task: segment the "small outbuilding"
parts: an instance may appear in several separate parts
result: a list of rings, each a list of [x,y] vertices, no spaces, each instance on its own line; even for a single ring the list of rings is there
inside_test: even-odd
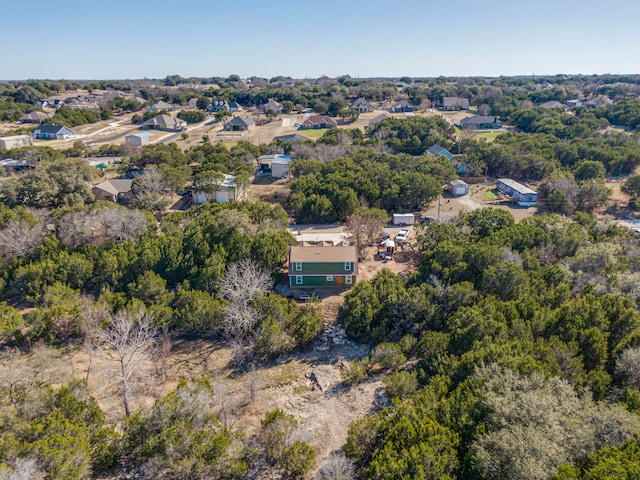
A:
[[[149,132],[143,132],[145,133],[140,133],[129,135],[125,137],[125,144],[133,146],[142,146],[149,145],[152,137],[155,137],[155,135]]]
[[[269,174],[274,178],[283,178],[289,176],[290,164],[293,159],[291,156],[280,154],[266,154],[268,155],[263,155],[258,158],[258,162],[260,166],[260,170],[264,173]]]
[[[465,182],[459,179],[455,179],[448,182],[447,186],[447,190],[454,196],[460,196],[467,195],[469,191],[469,185]]]
[[[33,145],[33,137],[29,135],[13,135],[15,136],[0,137],[0,148],[5,149],[10,149]]]

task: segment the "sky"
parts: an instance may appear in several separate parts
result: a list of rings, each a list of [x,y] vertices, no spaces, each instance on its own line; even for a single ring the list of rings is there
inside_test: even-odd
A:
[[[0,64],[0,80],[43,79],[118,79],[163,78],[174,73],[185,77],[225,77],[232,74],[270,78],[280,75],[302,78],[347,75],[354,77],[414,77],[640,73],[640,2],[636,0],[298,0],[189,0],[112,0],[105,2],[70,0],[55,3],[41,0],[7,0],[0,11],[0,42],[4,59]]]

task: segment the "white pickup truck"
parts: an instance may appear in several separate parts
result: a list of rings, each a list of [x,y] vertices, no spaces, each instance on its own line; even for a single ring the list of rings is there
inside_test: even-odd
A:
[[[405,229],[399,231],[394,240],[395,240],[396,243],[404,243],[408,241],[408,239],[409,231]]]

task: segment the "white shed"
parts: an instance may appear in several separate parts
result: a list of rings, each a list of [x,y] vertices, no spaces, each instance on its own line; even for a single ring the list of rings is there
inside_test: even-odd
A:
[[[130,135],[125,137],[125,141],[126,145],[138,146],[142,146],[149,145],[152,137],[156,137],[153,133],[145,132],[143,133],[139,133]]]
[[[290,165],[292,158],[284,155],[280,155],[273,159],[271,166],[272,172],[271,174],[273,178],[283,178],[288,176],[290,171]]]
[[[465,182],[458,179],[450,181],[447,185],[447,189],[452,195],[457,196],[462,196],[468,194],[469,189],[469,185]]]

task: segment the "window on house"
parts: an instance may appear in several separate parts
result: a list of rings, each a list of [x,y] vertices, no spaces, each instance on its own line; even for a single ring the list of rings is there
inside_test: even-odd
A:
[[[345,271],[349,271],[351,270],[352,266],[351,262],[345,262]]]
[[[352,276],[350,275],[346,276],[345,277],[345,284],[352,284]]]
[[[302,263],[300,262],[296,262],[295,265],[295,270],[298,271],[302,271]]]
[[[326,281],[329,282],[333,282],[334,280],[334,279],[333,275],[327,275],[326,277]]]
[[[297,285],[301,285],[303,282],[303,276],[296,276],[296,283]]]

